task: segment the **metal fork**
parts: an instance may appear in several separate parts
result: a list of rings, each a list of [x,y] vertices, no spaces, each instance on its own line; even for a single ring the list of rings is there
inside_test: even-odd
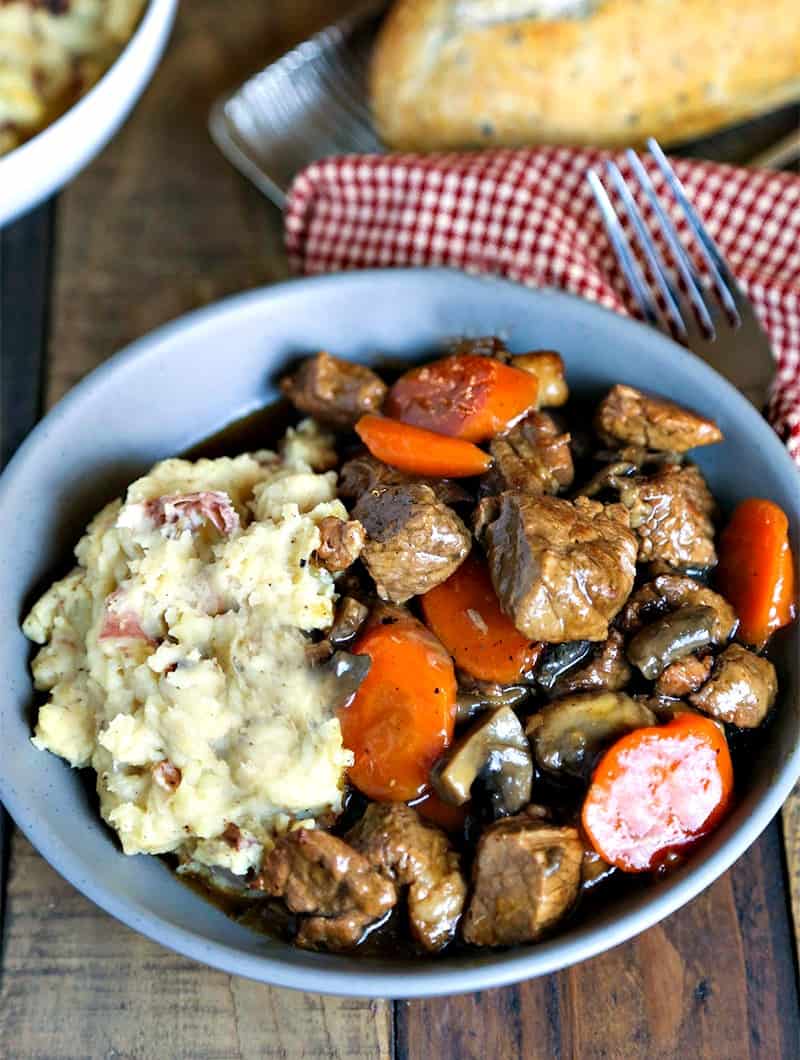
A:
[[[708,276],[705,281],[657,195],[652,180],[637,154],[629,149],[625,155],[668,249],[672,267],[667,264],[621,171],[614,161],[605,162],[606,179],[620,200],[631,227],[634,242],[647,265],[654,287],[647,281],[598,170],[587,170],[588,180],[616,256],[632,294],[646,322],[677,338],[734,384],[760,410],[764,409],[777,366],[767,337],[750,302],[739,287],[731,271],[688,198],[683,187],[655,139],[646,141],[651,155],[684,216]]]

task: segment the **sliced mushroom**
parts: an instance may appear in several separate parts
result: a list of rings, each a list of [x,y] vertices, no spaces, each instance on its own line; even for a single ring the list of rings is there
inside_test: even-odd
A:
[[[547,772],[564,773],[582,779],[587,779],[596,761],[597,755],[621,736],[638,728],[655,724],[655,715],[646,705],[623,693],[602,692],[574,694],[553,701],[529,719],[526,730],[531,742],[537,764]]]
[[[724,644],[734,632],[738,620],[733,608],[722,596],[695,579],[684,574],[661,573],[652,580],[639,588],[630,596],[617,621],[620,628],[631,633],[638,631],[646,624],[669,611],[690,605],[707,606],[714,611],[716,618],[712,642],[716,645]]]
[[[369,611],[367,605],[351,596],[342,596],[337,606],[333,625],[328,635],[329,642],[337,649],[353,641],[368,617]]]
[[[627,647],[627,657],[641,672],[646,679],[655,680],[669,665],[713,642],[717,616],[713,609],[705,605],[687,605],[667,614],[646,626],[633,636]]]
[[[542,655],[536,671],[536,682],[546,691],[550,691],[562,677],[588,659],[593,650],[593,643],[587,640],[581,640],[547,645]]]
[[[530,749],[519,719],[509,706],[501,706],[479,718],[477,722],[452,748],[432,773],[433,787],[444,801],[461,806],[469,800],[472,787],[478,777],[483,781],[489,794],[496,817],[516,813],[530,801],[533,771]]]
[[[330,704],[330,709],[334,711],[343,705],[357,690],[369,672],[371,661],[369,655],[353,654],[343,650],[338,650],[326,661],[315,668],[322,686],[321,690],[326,703]]]
[[[457,696],[456,703],[456,724],[460,724],[472,719],[482,712],[502,706],[512,707],[522,702],[528,695],[530,690],[524,686],[504,686],[496,690],[490,689],[460,690]]]

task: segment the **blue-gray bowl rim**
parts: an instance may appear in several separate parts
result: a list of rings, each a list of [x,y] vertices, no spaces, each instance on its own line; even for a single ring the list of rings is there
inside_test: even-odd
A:
[[[493,953],[479,959],[449,965],[447,961],[421,961],[395,967],[377,966],[358,957],[329,957],[292,950],[293,959],[247,954],[231,946],[217,943],[156,917],[142,904],[108,895],[99,876],[88,876],[66,846],[56,841],[45,818],[27,815],[18,795],[0,774],[0,796],[19,827],[51,865],[102,909],[144,935],[177,952],[230,973],[289,988],[354,997],[424,997],[486,989],[557,971],[617,946],[669,916],[716,880],[755,840],[778,811],[800,775],[800,740],[784,750],[785,758],[748,819],[723,837],[724,826],[666,889],[609,922],[580,928],[574,938],[557,935],[536,945]],[[364,270],[291,280],[235,295],[187,314],[150,332],[104,362],[64,396],[30,434],[0,477],[0,512],[12,484],[24,474],[29,455],[47,442],[48,433],[84,401],[85,396],[117,376],[122,377],[129,365],[156,362],[175,338],[192,328],[199,333],[208,325],[290,299],[302,301],[326,291],[348,300],[385,286],[399,297],[422,284],[430,298],[434,289],[450,299],[460,288],[467,299],[481,288],[505,297],[511,289],[524,293],[531,306],[578,320],[592,331],[632,335],[663,362],[665,352],[688,378],[698,384],[698,394],[714,392],[715,402],[745,424],[750,441],[774,460],[779,478],[800,497],[800,476],[780,441],[751,405],[723,378],[689,352],[644,325],[569,294],[548,289],[529,289],[504,279],[471,276],[445,267]],[[795,535],[800,517],[800,501],[790,513]],[[800,668],[797,649],[793,665]],[[209,432],[222,424],[209,424]]]

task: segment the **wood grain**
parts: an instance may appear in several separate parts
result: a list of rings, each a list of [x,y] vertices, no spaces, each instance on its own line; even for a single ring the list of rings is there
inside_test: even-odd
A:
[[[193,0],[182,6],[167,55],[133,115],[106,151],[62,195],[58,235],[49,401],[57,399],[88,371],[127,343],[165,321],[226,295],[287,277],[280,212],[239,176],[211,142],[206,127],[212,100],[338,13],[347,3],[321,0],[238,0],[233,8],[213,0]],[[220,351],[220,364],[231,351]]]
[[[795,942],[796,960],[800,966],[800,782],[798,782],[784,805],[781,814],[781,820],[793,926]]]
[[[18,833],[14,841],[8,892],[8,914],[0,1007],[0,1056],[13,1060],[44,1060],[92,1057],[107,1060],[142,1060],[180,1058],[198,1060],[281,1060],[288,1057],[329,1057],[344,1060],[383,1060],[391,1054],[391,1013],[388,1004],[340,1000],[270,988],[206,968],[170,952],[110,919],[57,875]]]

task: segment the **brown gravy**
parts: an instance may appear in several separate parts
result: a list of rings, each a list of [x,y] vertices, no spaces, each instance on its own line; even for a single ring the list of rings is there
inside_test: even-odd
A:
[[[215,458],[275,446],[288,427],[301,419],[288,401],[280,400],[230,424],[181,454],[188,459]],[[296,931],[297,919],[279,900],[235,895],[211,886],[201,878],[179,875],[179,880],[244,927],[278,940],[291,943]],[[370,932],[355,952],[364,958],[440,960],[458,953],[476,952],[476,948],[457,940],[436,956],[427,955],[415,945],[407,929],[406,912],[401,900],[386,920]],[[626,897],[652,886],[654,881],[649,874],[633,875],[615,871],[601,881],[583,889],[575,908],[555,929],[554,934],[560,933],[566,924],[574,926],[588,920],[599,903],[614,905]],[[738,792],[745,790],[753,759],[754,743],[760,739],[770,722],[770,718],[753,734],[742,731],[728,733]],[[565,805],[564,820],[575,822],[579,815],[580,793],[539,774],[536,779],[532,799],[536,802]],[[468,816],[463,835],[452,840],[462,853],[465,870],[469,873],[472,849],[483,822]],[[338,834],[344,833],[360,815],[365,799],[353,791],[346,801],[345,812],[332,830]],[[576,424],[586,421],[579,402],[571,401],[565,412],[574,416]],[[677,857],[667,870],[672,871],[684,861]],[[174,867],[175,859],[167,856],[166,860]]]

